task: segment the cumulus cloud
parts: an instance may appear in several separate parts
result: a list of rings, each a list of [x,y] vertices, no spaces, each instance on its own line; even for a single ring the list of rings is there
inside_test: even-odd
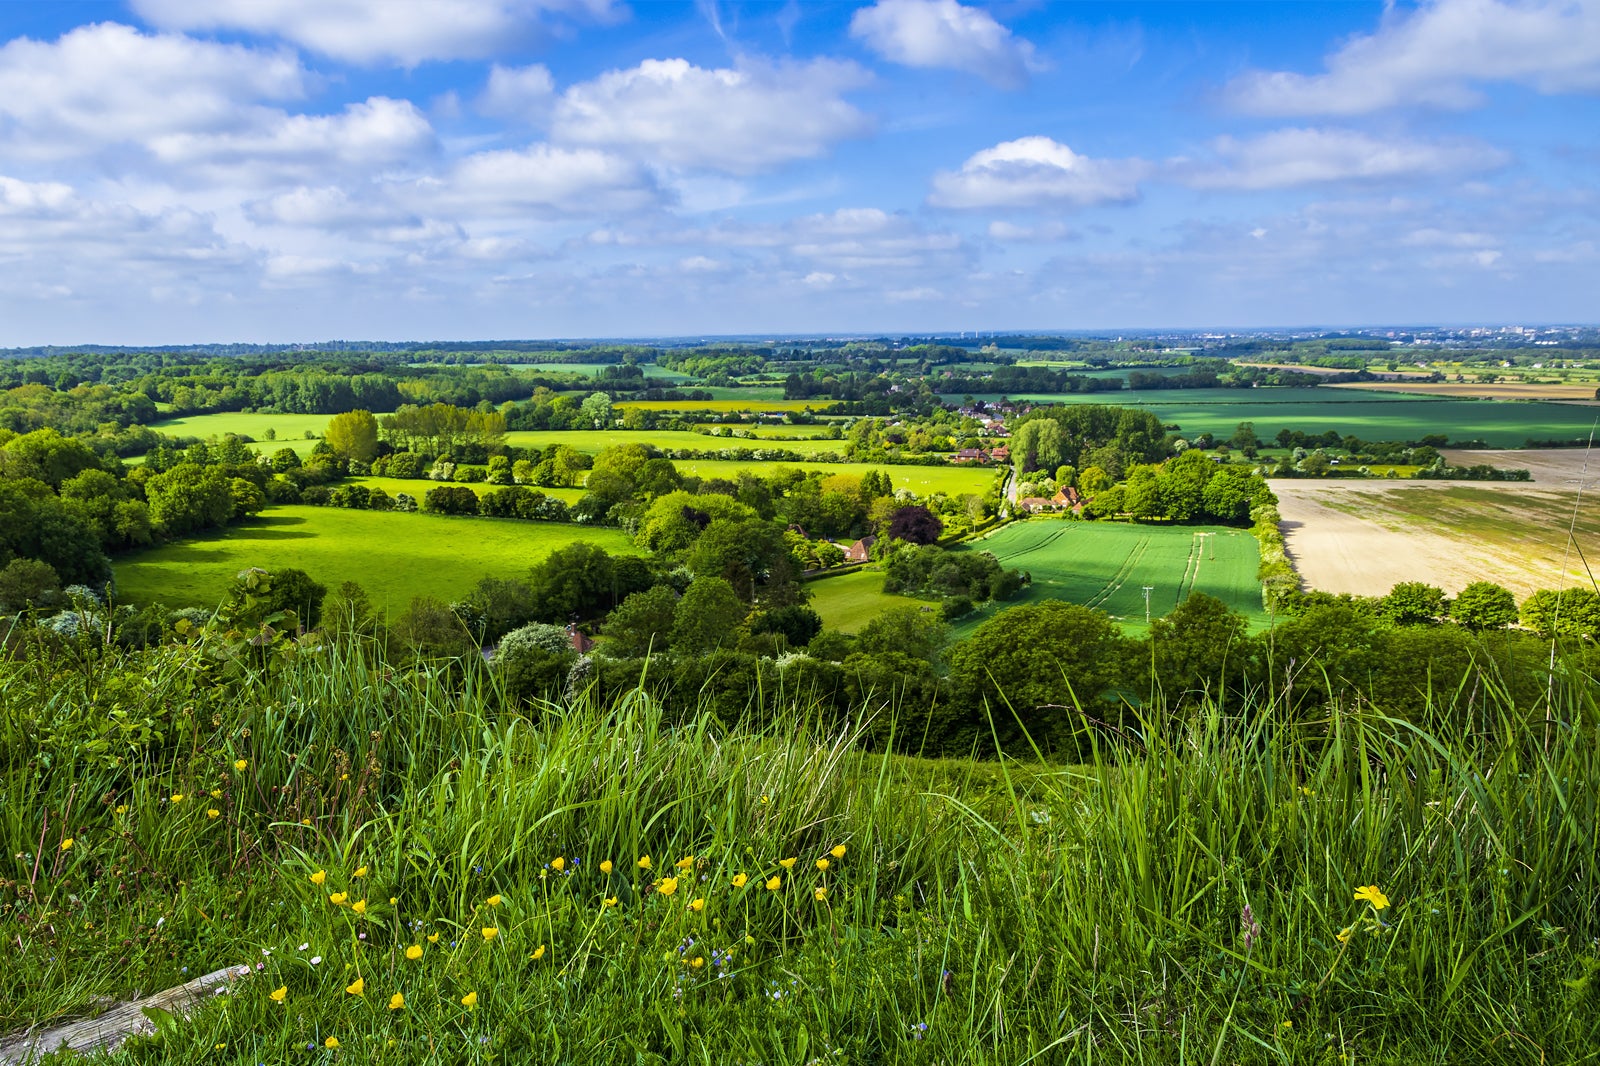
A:
[[[957,70],[973,74],[1003,88],[1019,88],[1027,82],[1029,70],[1037,68],[1032,43],[1016,37],[985,11],[950,0],[879,0],[873,6],[856,11],[850,26],[851,35],[888,60],[911,67]]]
[[[275,177],[269,171],[320,170],[335,165],[370,167],[415,160],[431,151],[436,140],[429,122],[412,103],[376,96],[364,102],[348,105],[342,113],[322,116],[277,114],[254,128],[218,133],[177,133],[153,137],[148,147],[163,163],[243,168],[259,180]]]
[[[258,113],[262,102],[295,99],[306,93],[308,75],[293,54],[194,40],[180,35],[143,33],[121,24],[101,23],[74,29],[52,43],[19,37],[0,47],[0,141],[11,155],[48,159],[91,153],[109,145],[144,142],[162,136],[231,130]]]
[[[428,60],[470,59],[491,55],[520,38],[549,16],[574,16],[595,21],[609,20],[617,12],[612,0],[430,0],[398,3],[393,0],[132,0],[135,10],[152,24],[173,30],[235,30],[280,37],[323,55],[359,64],[397,63],[409,67]]]
[[[463,158],[443,176],[416,181],[403,196],[421,211],[448,214],[455,217],[557,216],[586,215],[632,211],[658,204],[663,197],[648,173],[635,162],[591,147],[572,149],[539,144],[523,149],[482,152]]]
[[[1353,130],[1325,128],[1287,128],[1246,139],[1223,136],[1212,143],[1212,161],[1173,160],[1168,167],[1178,179],[1195,188],[1252,191],[1349,181],[1365,181],[1473,173],[1505,164],[1506,154],[1479,142],[1466,140],[1440,141],[1386,139]]]
[[[477,104],[478,110],[485,114],[504,117],[523,122],[541,121],[547,114],[555,97],[554,79],[547,67],[537,64],[519,68],[505,67],[496,63],[491,69],[487,85]]]
[[[1001,143],[971,155],[958,171],[941,171],[934,176],[928,201],[931,206],[951,208],[1031,208],[1049,206],[1078,207],[1100,204],[1129,202],[1139,197],[1138,183],[1150,170],[1142,160],[1101,160],[1083,156],[1046,136],[1031,136]]]
[[[1252,71],[1234,80],[1227,89],[1228,99],[1240,110],[1263,115],[1357,115],[1409,104],[1462,109],[1483,99],[1475,85],[1498,82],[1526,85],[1546,93],[1600,90],[1600,4],[1592,0],[1433,0],[1402,14],[1391,9],[1377,32],[1356,36],[1326,58],[1324,72],[1310,75],[1285,71]]]
[[[745,60],[734,68],[705,69],[681,59],[649,60],[627,70],[614,70],[566,90],[555,108],[551,134],[564,142],[611,147],[659,165],[749,174],[825,154],[835,142],[869,132],[869,119],[840,95],[867,83],[867,74],[854,64],[819,59],[804,63]]]

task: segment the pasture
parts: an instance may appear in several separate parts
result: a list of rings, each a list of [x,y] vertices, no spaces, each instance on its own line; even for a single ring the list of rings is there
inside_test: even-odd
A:
[[[881,569],[872,568],[811,580],[805,587],[810,595],[809,605],[820,614],[826,627],[855,634],[867,623],[884,611],[897,606],[935,606],[928,601],[883,592],[884,574]]]
[[[481,498],[485,493],[505,487],[484,482],[440,482],[432,480],[369,476],[349,477],[337,484],[380,488],[392,496],[402,492],[410,494],[420,502],[428,490],[446,484],[463,486],[472,489]],[[574,503],[584,495],[581,488],[544,487],[526,486],[530,489],[561,500],[569,504]]]
[[[748,461],[695,459],[674,461],[674,465],[682,473],[705,477],[732,478],[747,469],[761,476],[781,466],[811,470],[816,469],[831,473],[861,475],[871,470],[879,470],[888,474],[895,489],[907,489],[919,495],[942,493],[949,495],[984,494],[994,482],[997,472],[991,468],[949,465],[931,466],[836,462],[761,463]]]
[[[291,447],[304,456],[322,436],[332,416],[321,414],[306,414],[218,412],[209,414],[187,416],[150,423],[150,428],[162,433],[183,437],[193,436],[204,439],[232,434],[250,437],[268,452],[284,447]],[[276,440],[268,438],[269,432],[275,435]]]
[[[124,602],[207,607],[217,605],[234,574],[253,565],[269,569],[297,566],[331,589],[348,579],[361,583],[378,607],[398,614],[414,596],[430,596],[446,602],[462,597],[485,575],[516,576],[556,549],[581,539],[617,553],[634,553],[630,537],[616,529],[553,523],[351,510],[306,506],[271,507],[253,522],[208,535],[131,554],[117,560],[115,570],[119,593]]]
[[[641,443],[664,449],[719,450],[737,448],[780,448],[803,454],[836,453],[843,450],[847,442],[842,440],[812,439],[776,442],[734,437],[719,437],[683,430],[660,430],[640,431],[618,430],[557,430],[535,431],[519,430],[506,433],[505,444],[515,447],[548,449],[553,446],[566,445],[578,451],[593,454],[608,446],[631,443]],[[812,427],[782,427],[786,430],[803,430]]]
[[[1151,619],[1166,615],[1194,591],[1211,595],[1259,625],[1266,622],[1257,575],[1260,549],[1247,531],[1223,527],[1136,525],[1052,518],[1041,518],[1010,524],[967,546],[968,550],[992,552],[1005,568],[1027,570],[1033,581],[1020,596],[1002,605],[992,605],[962,621],[955,628],[963,636],[1001,608],[1046,599],[1060,599],[1101,609],[1132,630],[1145,628],[1144,586],[1151,586],[1149,609]]]
[[[820,412],[837,402],[824,397],[807,400],[774,398],[764,399],[749,394],[755,392],[767,393],[773,390],[721,389],[729,396],[707,400],[628,400],[615,404],[618,409],[636,408],[655,411],[706,412],[784,412],[810,410]]]

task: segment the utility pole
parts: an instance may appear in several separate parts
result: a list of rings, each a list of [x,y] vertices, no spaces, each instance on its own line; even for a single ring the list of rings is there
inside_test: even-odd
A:
[[[1145,620],[1147,624],[1150,622],[1150,597],[1154,587],[1148,586],[1142,586],[1144,598],[1145,612]]]

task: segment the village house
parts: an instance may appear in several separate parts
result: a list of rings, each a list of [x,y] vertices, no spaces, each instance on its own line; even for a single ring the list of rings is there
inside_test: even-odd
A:
[[[876,541],[875,536],[868,536],[854,542],[845,550],[845,563],[863,563],[869,561],[871,557],[871,550]]]

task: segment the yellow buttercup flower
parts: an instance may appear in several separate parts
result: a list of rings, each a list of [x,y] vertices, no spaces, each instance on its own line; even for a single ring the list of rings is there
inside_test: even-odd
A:
[[[391,996],[387,1007],[391,1010],[403,1009],[405,1003],[403,993],[397,992]]]
[[[184,801],[185,797],[183,793],[176,793],[171,796],[171,802],[176,803],[180,803]]]
[[[211,797],[215,798],[219,798],[223,795],[222,790],[217,789],[210,792]]]
[[[462,997],[460,1001],[463,1006],[470,1008],[475,1007],[478,1001],[478,995],[475,990]]]
[[[695,856],[691,855],[677,861],[674,865],[679,869],[688,869],[694,866],[696,860]]]
[[[334,1036],[329,1036],[324,1040],[324,1045],[328,1050],[336,1049],[340,1046],[338,1039]]]
[[[355,902],[351,905],[352,910],[357,914],[360,915],[365,913],[367,908],[367,901],[363,899]]]
[[[618,897],[612,896],[613,897],[608,897],[603,900],[603,906],[607,908],[611,908],[616,906],[618,902]]]
[[[219,817],[221,812],[215,808],[211,808],[206,811],[207,819],[215,819]]]
[[[368,868],[365,864],[356,869],[352,875],[353,878],[360,878],[365,876],[368,872]]]
[[[327,874],[324,870],[319,869],[310,876],[311,883],[320,886],[325,882]]]
[[[302,819],[301,824],[304,826],[310,826],[312,823],[311,819],[308,817]]]
[[[707,901],[703,898],[698,898],[688,903],[688,908],[692,911],[698,913],[704,910]]]
[[[482,937],[487,941],[493,941],[498,935],[498,928],[494,927],[483,927],[481,930]]]
[[[248,768],[248,760],[240,758],[234,762],[234,768],[236,771],[243,772]]]
[[[1353,927],[1346,927],[1337,934],[1337,940],[1342,944],[1347,943],[1353,934]]]
[[[826,899],[828,891],[826,887],[819,886],[814,891],[814,896],[816,900],[820,902]]]
[[[415,961],[421,958],[423,954],[423,948],[419,945],[414,944],[407,947],[404,954],[406,958],[411,961]]]
[[[1364,900],[1370,903],[1375,910],[1381,911],[1389,906],[1389,901],[1382,891],[1375,885],[1359,887],[1354,894],[1355,900]]]
[[[781,886],[782,882],[780,877],[775,875],[766,881],[765,886],[770,891],[777,891]]]
[[[669,877],[661,880],[657,888],[658,892],[665,896],[671,896],[677,889],[679,880],[675,877]]]
[[[786,870],[792,869],[798,859],[791,857],[779,860],[779,865]]]
[[[430,943],[435,943],[439,940],[440,934],[436,932],[437,933],[429,934],[426,939]]]
[[[498,894],[489,896],[487,900],[488,905],[496,907],[502,903],[502,896]]]
[[[73,848],[75,842],[74,838],[68,838],[63,839],[59,846],[60,850],[64,852],[69,851]]]
[[[329,899],[334,905],[341,906],[345,904],[349,895],[345,892],[337,892],[339,893],[330,894]]]
[[[546,952],[546,946],[541,943],[530,956],[530,961],[537,961],[543,958]]]
[[[599,868],[602,874],[609,875],[613,872],[614,867],[612,862],[609,860],[604,860],[599,864]]]
[[[120,804],[115,809],[115,813],[119,815],[124,814],[128,811],[128,806],[125,804]]]
[[[398,903],[397,897],[391,896],[389,899],[389,904],[394,905]]]
[[[830,850],[830,855],[835,859],[842,859],[845,855],[847,851],[846,845],[840,843]]]
[[[817,869],[824,872],[829,869],[831,864],[828,858],[820,858],[814,863]]]
[[[269,998],[273,1001],[279,1003],[285,1002],[288,990],[286,984],[274,990],[269,994]]]
[[[351,995],[360,996],[364,994],[364,979],[359,977],[356,980],[346,987],[345,991]]]
[[[732,886],[736,888],[741,888],[748,882],[748,876],[741,872],[732,879]]]
[[[697,956],[690,961],[690,966],[694,969],[699,969],[703,967],[705,963],[705,960],[703,956]]]
[[[551,860],[550,866],[558,872],[563,871],[567,862],[564,857],[559,856]]]
[[[637,865],[639,869],[649,871],[652,867],[652,860],[648,854],[643,856],[638,860]]]

